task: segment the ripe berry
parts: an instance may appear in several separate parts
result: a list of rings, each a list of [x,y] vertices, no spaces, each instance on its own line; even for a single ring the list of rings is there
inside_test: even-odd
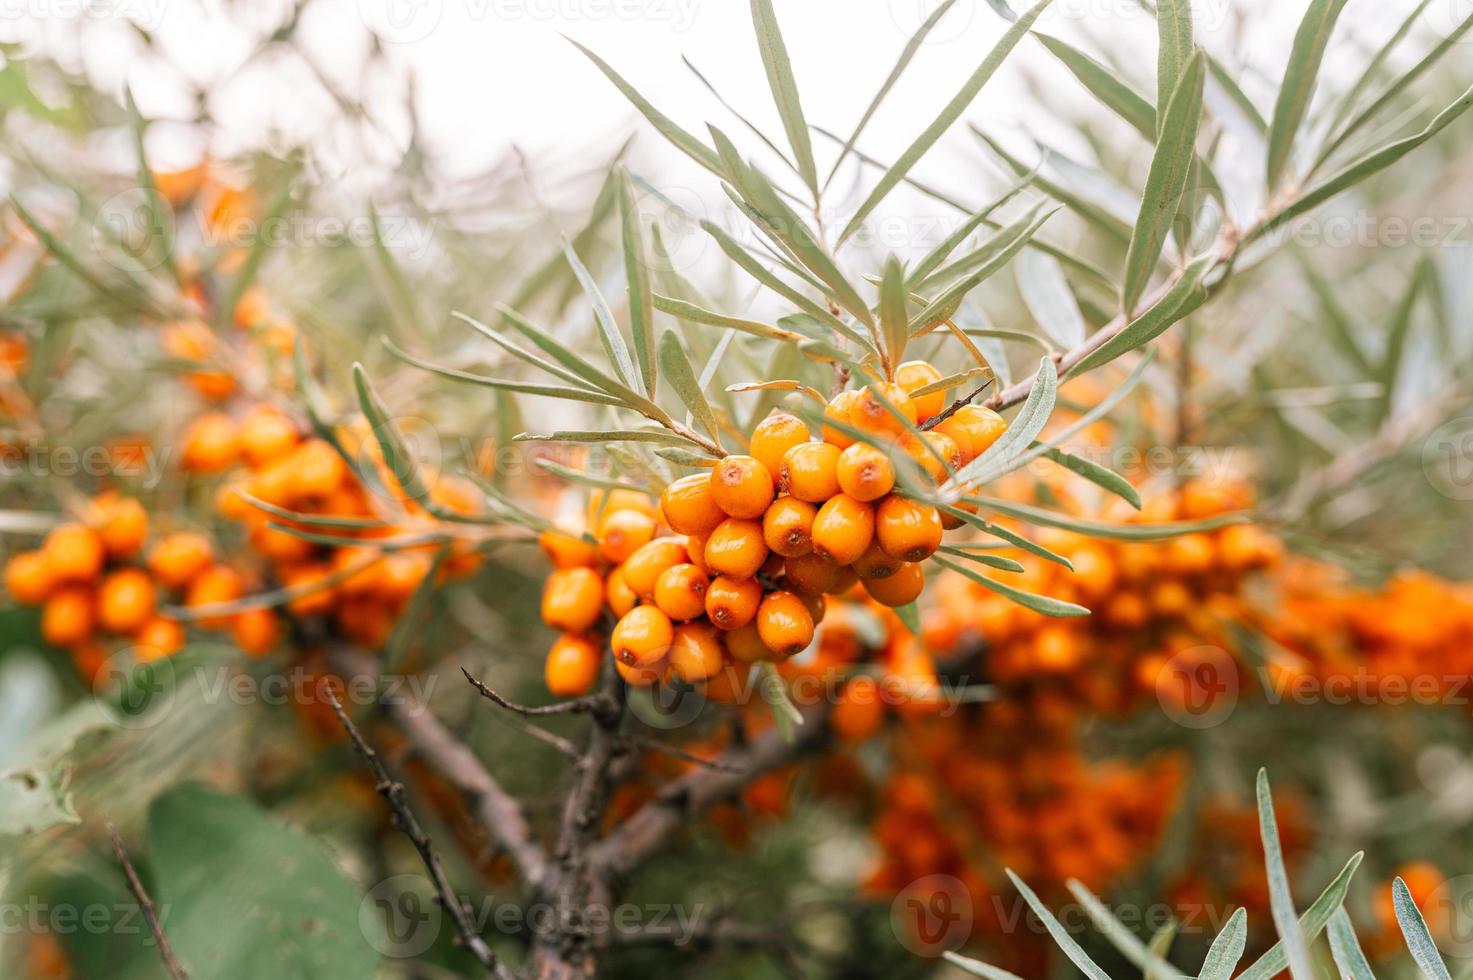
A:
[[[642,510],[621,509],[606,513],[598,526],[597,536],[601,556],[607,561],[614,564],[622,563],[640,547],[652,540],[656,527],[655,518]]]
[[[51,569],[43,553],[37,549],[16,554],[8,562],[5,569],[5,589],[16,601],[28,605],[38,605],[49,595],[55,582]]]
[[[197,417],[183,435],[182,465],[185,470],[206,474],[220,472],[235,463],[239,451],[238,433],[235,423],[223,413],[211,412]]]
[[[747,664],[769,659],[773,653],[763,640],[755,622],[750,622],[737,629],[724,633],[723,637],[727,652],[731,658],[740,663]]]
[[[964,461],[968,461],[980,455],[995,442],[1007,428],[1007,422],[993,410],[975,405],[967,405],[961,407],[950,416],[935,426],[931,431],[945,434],[955,442]]]
[[[716,466],[710,475],[711,494],[720,508],[728,515],[735,518],[750,519],[762,516],[774,497],[774,480],[767,468],[753,456],[726,456]]]
[[[776,591],[767,595],[760,604],[755,622],[762,641],[779,659],[786,659],[806,649],[813,638],[815,627],[814,618],[807,605],[794,592]]]
[[[917,390],[941,380],[942,375],[936,368],[926,361],[917,360],[903,363],[896,369],[895,381],[908,395]],[[919,397],[911,396],[916,408],[918,422],[924,422],[941,412],[945,407],[947,391],[938,390]]]
[[[841,493],[831,497],[820,509],[813,524],[813,540],[815,552],[824,556],[837,565],[848,565],[861,556],[871,543],[875,532],[875,509],[870,505]]]
[[[597,545],[581,537],[554,530],[549,530],[539,533],[539,543],[554,568],[591,567],[597,564],[598,558]]]
[[[785,557],[797,557],[812,551],[812,527],[817,511],[814,505],[791,496],[783,496],[774,501],[763,516],[763,531],[766,544],[776,554]]]
[[[764,465],[775,483],[780,477],[781,462],[787,451],[793,447],[810,441],[811,437],[806,424],[792,414],[779,411],[770,415],[755,427],[749,445],[749,454]]]
[[[51,645],[61,647],[79,644],[90,636],[94,627],[94,596],[90,590],[79,586],[66,586],[53,593],[43,607],[41,623],[41,635]]]
[[[668,485],[662,493],[660,503],[665,522],[678,533],[688,535],[706,536],[728,516],[717,503],[712,493],[711,476],[703,472],[684,477]]]
[[[606,601],[609,607],[617,617],[621,617],[638,604],[638,597],[625,581],[621,566],[611,571],[605,583]]]
[[[875,536],[884,550],[893,556],[909,562],[918,562],[932,555],[941,543],[943,530],[937,509],[893,494],[880,502],[875,513]]]
[[[899,434],[908,431],[908,426],[914,426],[917,421],[917,408],[902,388],[894,383],[883,382],[861,389],[849,415],[856,426],[870,432]]]
[[[694,619],[705,613],[709,578],[693,564],[683,563],[668,568],[658,577],[653,596],[655,604],[673,620],[682,621]]]
[[[560,697],[576,697],[586,694],[593,686],[597,678],[601,658],[598,646],[583,636],[565,633],[554,642],[545,659],[544,676],[549,692]]]
[[[184,629],[176,620],[156,615],[137,632],[134,642],[140,647],[149,648],[164,656],[174,653],[183,647],[186,641]]]
[[[805,502],[821,504],[840,490],[837,475],[837,466],[841,450],[829,442],[808,442],[794,447],[785,454],[780,469],[779,487],[781,491]]]
[[[920,564],[908,562],[901,565],[897,571],[885,578],[861,578],[861,582],[867,594],[877,602],[885,606],[894,607],[904,606],[918,598],[924,588],[925,576]]]
[[[94,531],[80,524],[68,523],[56,527],[47,536],[41,548],[49,569],[55,581],[70,581],[87,582],[96,579],[102,568],[105,556],[102,540]]]
[[[302,443],[285,459],[289,462],[291,475],[290,486],[293,493],[297,498],[324,498],[336,491],[349,476],[346,464],[343,459],[331,445],[319,438]]]
[[[323,561],[293,566],[282,573],[283,585],[292,591],[294,596],[287,604],[288,610],[295,615],[304,617],[332,612],[340,590],[331,584],[333,571],[331,566]]]
[[[561,631],[579,633],[587,631],[597,622],[601,613],[604,595],[603,582],[594,570],[585,568],[573,568],[554,571],[546,580],[541,605],[541,618],[549,625]]]
[[[614,665],[616,670],[624,682],[632,687],[651,687],[659,681],[664,671],[663,661],[652,666],[642,666],[625,664],[622,660],[615,659]]]
[[[841,569],[827,557],[816,553],[806,555],[786,560],[785,577],[790,587],[803,592],[815,594],[832,592],[841,580]]]
[[[606,490],[597,487],[589,492],[588,501],[588,521],[590,525],[598,523],[601,517],[619,510],[634,510],[644,513],[653,518],[658,517],[658,511],[650,496],[639,490],[623,487]]]
[[[696,683],[707,679],[717,673],[723,662],[723,644],[719,634],[713,627],[705,623],[686,623],[675,628],[674,637],[669,656],[669,665],[676,677],[687,683]]]
[[[762,585],[754,578],[736,579],[725,576],[720,576],[710,581],[705,593],[705,611],[713,624],[723,630],[737,630],[751,622],[755,616],[762,597]]]
[[[768,550],[763,537],[762,524],[756,521],[729,518],[715,529],[706,542],[703,556],[705,565],[710,572],[738,579],[749,578],[756,574],[768,557]]]
[[[854,426],[853,411],[860,394],[855,390],[846,390],[833,397],[826,407],[823,414],[826,421],[837,422],[850,427]],[[831,425],[824,425],[821,434],[823,441],[842,450],[850,445],[855,441],[852,436]]]
[[[857,500],[865,502],[877,500],[890,492],[895,482],[895,472],[893,464],[887,455],[876,447],[863,443],[856,442],[841,453],[836,470],[836,475],[842,491]]]
[[[144,571],[134,568],[125,568],[111,573],[102,580],[98,597],[98,618],[102,627],[111,633],[129,634],[143,627],[155,613],[156,595],[154,582]]]
[[[874,540],[862,555],[852,563],[852,570],[862,579],[883,579],[891,576],[901,569],[902,560],[889,554],[880,545],[878,540]]]
[[[140,549],[147,535],[148,519],[143,507],[136,499],[108,494],[96,500],[96,529],[108,555],[116,559],[129,557]]]
[[[185,604],[190,607],[209,606],[231,602],[240,598],[244,591],[244,585],[238,573],[228,567],[216,565],[209,568],[197,575],[190,584],[186,596]],[[229,624],[224,617],[212,616],[199,621],[205,628],[223,628]]]
[[[239,429],[240,450],[249,465],[259,467],[288,453],[298,443],[298,433],[295,425],[284,412],[272,405],[262,404],[251,409],[242,420]]]
[[[280,619],[274,610],[267,608],[252,608],[241,612],[231,618],[230,628],[232,639],[241,650],[248,654],[258,656],[266,654],[276,647],[280,634]]]
[[[884,707],[877,682],[867,675],[859,675],[850,680],[841,690],[830,718],[830,723],[836,735],[845,742],[855,743],[867,740],[879,730],[884,720]]]
[[[651,540],[631,554],[621,567],[625,583],[636,595],[645,600],[653,600],[657,580],[665,570],[687,561],[686,543],[679,538],[668,537]]]
[[[617,660],[627,666],[650,668],[658,667],[665,659],[673,642],[674,628],[668,616],[655,606],[638,606],[619,620],[611,635],[611,646]]]

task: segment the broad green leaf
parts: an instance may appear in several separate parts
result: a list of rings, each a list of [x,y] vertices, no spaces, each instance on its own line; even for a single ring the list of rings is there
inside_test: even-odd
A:
[[[864,220],[962,114],[1019,41],[1024,37],[1051,0],[1040,0],[1011,25],[957,94],[884,175],[845,227],[838,240],[841,244],[863,225]]]
[[[621,166],[618,170],[619,206],[621,218],[621,234],[628,293],[628,306],[636,360],[645,393],[651,398],[655,397],[657,378],[653,320],[653,302],[648,263],[637,206],[627,170]]]
[[[1399,926],[1411,955],[1423,975],[1430,980],[1451,980],[1449,972],[1431,936],[1425,921],[1402,878],[1397,875],[1393,882],[1393,906]]]
[[[942,495],[953,500],[965,494],[1005,471],[1007,464],[1027,449],[1045,426],[1053,410],[1057,389],[1057,373],[1052,358],[1043,357],[1034,384],[1022,407],[1003,433],[988,449],[963,466],[939,489]]]
[[[1268,134],[1267,185],[1271,193],[1277,189],[1283,180],[1295,139],[1310,104],[1319,70],[1335,24],[1347,0],[1311,0],[1297,31],[1278,95]]]
[[[611,310],[593,278],[572,247],[571,243],[564,238],[563,247],[567,259],[592,306],[601,341],[621,383],[631,388],[638,384],[638,376],[625,341]]]
[[[666,379],[690,411],[693,417],[713,439],[719,438],[719,431],[715,416],[687,358],[680,339],[674,331],[665,331],[661,337],[659,344],[659,359]]]
[[[1191,0],[1161,0],[1156,13],[1158,26],[1157,93],[1157,115],[1164,120],[1167,111],[1168,101],[1176,89],[1196,48],[1192,19]]]
[[[1146,309],[1117,334],[1107,340],[1070,369],[1069,374],[1073,376],[1093,370],[1150,341],[1203,304],[1207,297],[1202,278],[1213,264],[1214,256],[1206,255],[1192,262],[1156,303]]]
[[[1081,84],[1103,104],[1118,115],[1148,140],[1156,142],[1156,112],[1151,103],[1128,85],[1115,70],[1102,64],[1066,42],[1046,34],[1035,34],[1038,39],[1076,78]]]
[[[1112,980],[1109,976],[1095,963],[1071,935],[1066,927],[1056,919],[1039,897],[1009,868],[1006,873],[1034,913],[1042,922],[1057,946],[1081,972],[1091,980]]]
[[[475,384],[495,389],[610,406],[624,406],[624,402],[613,396],[589,390],[581,386],[567,386],[541,385],[511,380],[494,378],[434,364],[411,355],[396,346],[385,337],[383,344],[392,356],[413,366],[448,379]]]
[[[1231,980],[1232,974],[1242,956],[1246,944],[1247,924],[1246,910],[1240,907],[1235,911],[1209,948],[1198,976],[1198,980]]]
[[[1066,618],[1090,615],[1090,610],[1082,606],[1050,597],[1028,592],[996,581],[948,559],[933,556],[933,562],[958,573],[1013,602],[1046,616],[1057,618]]]
[[[1126,316],[1132,315],[1158,261],[1168,233],[1177,216],[1195,157],[1195,142],[1201,115],[1205,73],[1204,55],[1197,53],[1188,59],[1163,114],[1160,134],[1149,170],[1137,220],[1128,248],[1122,292],[1122,309]]]
[[[1043,253],[1025,251],[1019,255],[1015,270],[1021,295],[1034,320],[1048,337],[1063,349],[1075,347],[1084,342],[1087,328],[1078,304],[1059,263]]]
[[[802,109],[786,46],[783,41],[771,0],[751,0],[751,13],[757,36],[759,50],[775,102],[796,161],[800,176],[817,199],[819,190],[809,131]]]
[[[1336,910],[1329,923],[1328,933],[1333,959],[1342,976],[1348,980],[1375,980],[1375,976],[1362,950],[1349,916],[1343,905]]]
[[[1023,980],[1015,974],[980,961],[960,955],[952,951],[945,951],[942,955],[945,960],[967,973],[988,980]]]
[[[910,337],[906,301],[905,272],[898,259],[892,255],[885,262],[882,281],[880,286],[879,317],[884,339],[885,355],[892,371],[903,361],[906,347]]]
[[[655,293],[653,297],[654,308],[684,321],[731,329],[763,338],[785,342],[795,342],[803,338],[784,329],[759,322],[726,315],[707,310],[685,301]]]
[[[1029,505],[988,497],[973,495],[965,499],[984,508],[1034,524],[1071,530],[1089,536],[1134,541],[1154,540],[1215,529],[1234,524],[1246,523],[1247,517],[1236,513],[1189,521],[1166,522],[1153,524],[1113,524],[1070,516]]]

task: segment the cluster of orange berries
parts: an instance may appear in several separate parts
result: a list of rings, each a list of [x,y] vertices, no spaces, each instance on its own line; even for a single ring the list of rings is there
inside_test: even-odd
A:
[[[855,590],[886,607],[903,606],[917,599],[925,583],[921,563],[936,551],[948,523],[937,509],[897,493],[895,463],[890,454],[849,434],[856,430],[893,443],[938,481],[949,466],[961,466],[995,442],[1007,425],[994,411],[966,405],[918,436],[911,429],[942,413],[945,391],[909,395],[941,379],[938,370],[922,361],[900,367],[895,380],[841,393],[826,406],[822,438],[814,439],[806,423],[790,413],[775,412],[754,428],[747,454],[723,457],[709,472],[690,475],[667,485],[656,504],[638,491],[619,489],[597,494],[589,518],[592,541],[557,532],[544,533],[542,542],[556,568],[545,585],[541,617],[562,634],[547,657],[548,688],[563,696],[585,692],[597,674],[605,614],[614,621],[609,638],[619,672],[630,684],[647,687],[668,676],[693,684],[709,681],[725,663],[781,662],[808,648],[825,613],[826,598]]]
[[[5,567],[5,589],[18,603],[41,607],[41,634],[48,644],[70,651],[81,674],[91,680],[110,654],[108,647],[120,639],[133,649],[135,659],[145,662],[176,653],[187,638],[182,623],[160,612],[161,603],[173,596],[192,606],[210,605],[239,598],[241,578],[234,570],[216,563],[210,540],[197,532],[179,531],[161,537],[145,550],[150,523],[140,502],[108,490],[87,503],[85,521],[61,523],[48,534],[39,549],[14,554]],[[266,610],[248,610],[204,621],[202,625],[229,630],[236,643],[249,652],[262,653],[275,643],[275,616]]]

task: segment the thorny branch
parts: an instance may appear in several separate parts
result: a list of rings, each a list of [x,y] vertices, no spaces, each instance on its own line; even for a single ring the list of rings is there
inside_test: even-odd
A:
[[[113,823],[109,820],[106,825],[116,857],[124,872],[129,890],[134,896],[158,948],[160,957],[172,980],[188,980],[189,973],[176,957],[164,932],[152,900],[143,886],[129,857],[121,837]]]

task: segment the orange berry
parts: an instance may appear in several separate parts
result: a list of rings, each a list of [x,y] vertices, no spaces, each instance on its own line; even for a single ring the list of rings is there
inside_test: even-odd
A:
[[[249,536],[251,545],[259,552],[278,563],[293,563],[305,561],[314,554],[316,547],[312,542],[282,529],[263,524],[259,524],[251,528]]]
[[[282,410],[270,404],[260,404],[251,409],[241,421],[239,429],[239,440],[240,450],[249,465],[256,468],[283,456],[298,443],[298,434],[296,426]]]
[[[724,633],[723,638],[727,652],[735,661],[746,664],[768,659],[772,656],[772,652],[763,640],[755,622],[749,622],[741,627]]]
[[[861,556],[869,546],[875,533],[875,509],[870,505],[840,492],[822,505],[814,521],[813,530],[814,551],[838,565],[848,565]]]
[[[660,663],[653,666],[642,666],[625,664],[622,660],[615,659],[614,665],[617,672],[626,683],[633,687],[651,687],[659,681],[663,673],[664,665]]]
[[[598,526],[599,551],[603,558],[613,564],[622,563],[639,548],[653,539],[656,527],[655,517],[643,511],[631,509],[618,509],[605,514]]]
[[[186,641],[186,634],[181,624],[170,618],[156,615],[145,624],[135,635],[135,645],[158,652],[148,659],[156,659],[160,656],[166,656],[181,650]]]
[[[754,578],[736,579],[725,576],[720,576],[710,581],[706,589],[704,599],[706,614],[714,625],[723,630],[737,630],[751,622],[755,616],[762,597],[762,585]]]
[[[919,389],[932,384],[943,379],[940,371],[926,361],[916,360],[903,363],[896,369],[895,380],[899,387],[909,395],[916,408],[917,422],[924,422],[943,411],[946,401],[947,390],[938,390],[917,398],[910,394]]]
[[[918,598],[923,590],[925,582],[924,573],[919,563],[908,562],[901,565],[895,573],[883,578],[861,578],[861,582],[867,594],[877,602],[885,606],[894,607],[904,606]]]
[[[1166,543],[1166,560],[1168,565],[1180,573],[1189,575],[1206,573],[1215,563],[1216,551],[1212,537],[1204,533],[1192,533],[1169,539]]]
[[[377,571],[373,577],[382,596],[391,601],[401,601],[407,599],[420,585],[432,566],[428,555],[405,553],[388,553],[374,567]]]
[[[785,454],[780,469],[779,490],[807,503],[820,504],[840,491],[836,468],[842,450],[828,442],[808,442],[794,447]]]
[[[832,592],[841,580],[841,570],[831,559],[816,552],[789,559],[785,564],[785,577],[789,585],[800,591],[815,594]]]
[[[814,505],[790,496],[783,496],[774,501],[763,516],[763,531],[766,544],[776,554],[785,557],[797,557],[812,551],[812,527],[817,511]]]
[[[283,585],[294,592],[294,598],[289,600],[287,607],[290,612],[299,616],[309,616],[327,613],[333,609],[340,590],[335,586],[326,584],[332,577],[332,567],[324,563],[314,563],[293,567],[282,574]]]
[[[769,554],[764,538],[762,524],[756,521],[729,518],[715,529],[705,543],[703,558],[706,568],[713,573],[737,579],[750,578],[759,571]]]
[[[928,430],[920,435],[922,440],[926,445],[922,447],[929,464],[926,468],[938,482],[947,475],[947,468],[954,471],[964,463],[958,444],[947,434]],[[940,465],[943,460],[945,467]]]
[[[233,641],[243,651],[251,655],[259,656],[269,652],[276,646],[280,633],[280,621],[276,612],[268,608],[251,608],[231,617],[230,629]]]
[[[181,462],[184,470],[202,473],[217,473],[235,463],[239,450],[238,432],[235,423],[223,413],[211,412],[200,416],[188,427],[183,438],[184,445]]]
[[[854,427],[853,412],[860,393],[856,390],[844,390],[830,400],[823,413],[825,420],[839,423],[850,427]],[[823,425],[821,434],[823,441],[842,450],[856,441],[848,434],[831,425]]]
[[[893,464],[887,455],[876,447],[863,443],[856,442],[841,452],[835,473],[842,491],[857,500],[867,502],[879,499],[890,492],[895,482],[895,472]]]
[[[1035,659],[1036,664],[1040,669],[1061,672],[1072,670],[1078,665],[1084,653],[1078,633],[1069,627],[1061,625],[1050,625],[1040,630],[1033,639]]]
[[[654,539],[642,546],[627,558],[621,567],[625,583],[636,595],[645,600],[653,600],[656,583],[661,574],[668,569],[687,562],[686,543],[680,538],[667,537]]]
[[[883,579],[892,576],[901,569],[902,560],[891,555],[880,546],[878,540],[874,540],[862,555],[852,563],[852,570],[862,579]]]
[[[918,415],[916,406],[902,388],[894,383],[882,382],[862,388],[850,412],[851,419],[856,426],[870,432],[900,434],[916,424]]]
[[[975,405],[965,405],[930,430],[946,435],[955,442],[964,462],[979,456],[997,440],[1007,428],[1007,422],[993,410]]]
[[[549,625],[561,631],[579,633],[587,631],[596,624],[601,614],[604,597],[603,581],[595,571],[587,568],[579,567],[554,571],[546,580],[541,603],[541,618]]]
[[[616,617],[622,616],[638,604],[639,598],[629,586],[625,580],[621,566],[610,572],[605,582],[605,601]]]
[[[176,532],[165,537],[150,550],[147,561],[149,569],[159,582],[169,588],[182,588],[213,561],[213,548],[208,538],[196,532]]]
[[[667,524],[678,533],[687,535],[706,536],[729,515],[717,504],[712,492],[712,475],[703,473],[697,473],[677,480],[666,487],[660,498],[661,511]]]
[[[578,567],[592,567],[598,563],[598,546],[580,536],[554,530],[548,530],[540,533],[538,538],[539,544],[553,567],[559,569]]]
[[[882,548],[891,555],[909,562],[918,562],[932,555],[941,543],[943,532],[939,513],[936,508],[892,494],[880,502],[875,513],[875,534]]]
[[[55,582],[54,576],[43,552],[38,549],[15,554],[7,563],[5,570],[5,588],[16,601],[28,605],[38,605],[49,595]]]
[[[729,516],[744,519],[758,518],[764,513],[774,497],[774,479],[766,467],[753,456],[732,455],[724,458],[714,467],[709,477],[712,496],[719,507]]]
[[[66,586],[56,591],[47,599],[43,608],[41,622],[41,633],[46,642],[57,647],[73,646],[82,643],[91,635],[95,624],[95,606],[93,593],[88,589],[78,586]]]
[[[807,604],[796,594],[786,591],[775,591],[765,596],[759,607],[755,622],[762,641],[779,659],[786,659],[806,649],[813,639],[815,628],[814,618]]]
[[[287,459],[290,466],[290,489],[297,498],[322,498],[331,495],[349,476],[347,465],[337,451],[325,440],[314,439],[301,443]]]
[[[601,659],[599,646],[584,636],[565,633],[557,639],[547,653],[544,666],[544,677],[549,692],[560,697],[577,697],[589,693],[597,679]]]
[[[189,607],[209,606],[236,601],[244,593],[244,585],[238,573],[225,566],[215,565],[199,573],[188,586],[185,603]],[[200,625],[210,628],[222,628],[228,624],[223,617],[210,617],[200,621]]]
[[[695,683],[704,681],[717,673],[723,663],[724,651],[720,634],[708,623],[685,623],[675,628],[673,640],[669,655],[670,668],[679,679],[687,683]]]
[[[866,675],[859,675],[850,680],[841,690],[830,717],[831,728],[841,740],[852,743],[869,739],[884,723],[884,707],[876,680]]]
[[[144,571],[134,568],[124,568],[109,574],[102,581],[98,596],[98,619],[104,629],[112,633],[129,634],[143,627],[154,614],[156,605],[156,591],[153,581]]]
[[[809,611],[811,617],[816,625],[823,622],[828,604],[822,594],[797,592],[796,595]]]
[[[706,612],[706,595],[710,579],[693,564],[684,563],[672,566],[660,574],[654,590],[654,603],[674,621],[693,620]]]
[[[109,556],[116,559],[126,558],[136,553],[141,547],[147,535],[148,525],[147,515],[139,500],[107,494],[94,502],[98,505],[96,529]]]
[[[47,536],[42,546],[42,552],[54,580],[86,582],[96,579],[103,567],[105,551],[101,538],[91,529],[77,523],[66,523],[56,527]]]
[[[632,488],[619,487],[610,489],[596,488],[590,490],[588,498],[588,521],[590,525],[597,524],[601,517],[620,510],[635,510],[654,518],[659,516],[656,504],[646,492]]]
[[[749,454],[761,462],[775,483],[780,479],[782,459],[790,448],[810,441],[811,437],[806,424],[790,413],[779,411],[770,415],[755,427],[750,440]]]
[[[674,628],[668,616],[655,606],[638,606],[619,620],[611,635],[611,646],[617,660],[627,666],[649,668],[658,667],[666,659],[673,641]]]

